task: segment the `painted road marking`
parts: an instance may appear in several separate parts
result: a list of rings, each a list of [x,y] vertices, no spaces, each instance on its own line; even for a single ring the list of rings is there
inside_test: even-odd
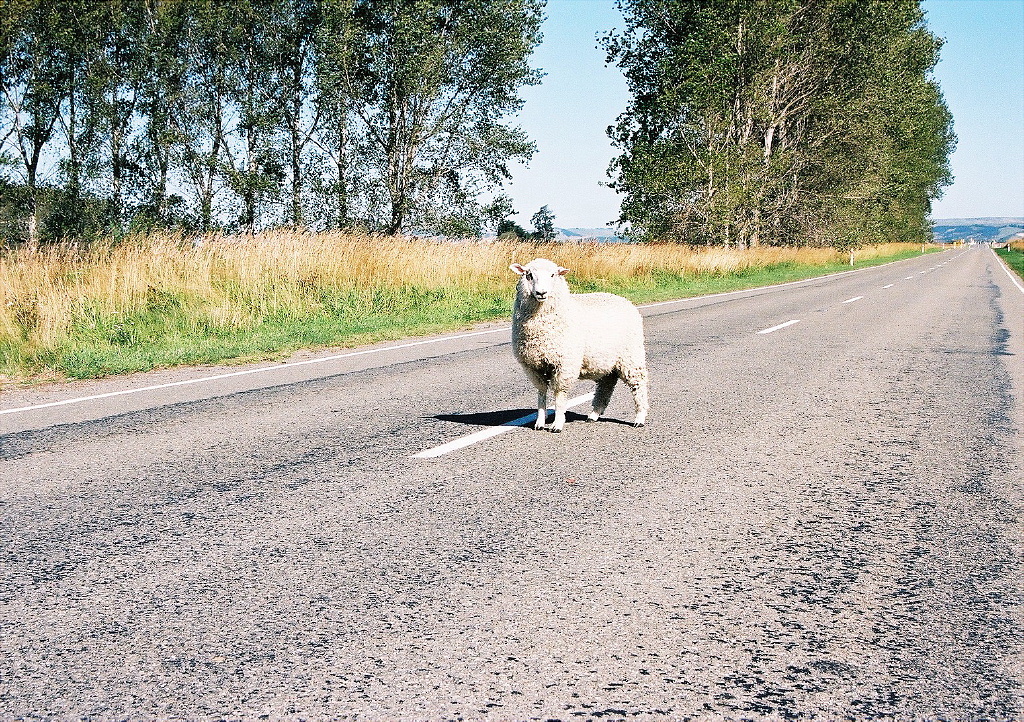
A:
[[[886,289],[891,287],[895,284],[889,284],[884,286],[881,288]]]
[[[861,296],[857,296],[843,301],[840,303],[845,304],[853,302],[860,300],[865,297]]]
[[[904,279],[905,280],[910,280],[914,278],[914,276],[909,276]]]
[[[990,249],[1009,278],[1017,289],[1024,293],[1024,288],[1018,280],[1016,276],[1012,273],[1003,260],[994,250],[990,248]]]
[[[16,408],[0,410],[0,415],[59,406],[124,395],[181,386],[216,380],[327,362],[340,359],[401,349],[423,345],[501,332],[508,332],[510,327],[495,329],[406,343],[388,347],[344,353],[321,358],[220,374],[204,377],[111,392]]]
[[[757,332],[757,334],[768,334],[798,323],[801,321],[797,319],[795,320],[791,320],[770,328],[762,330]]]
[[[466,447],[484,440],[498,436],[515,428],[527,425],[535,421],[537,417],[537,412],[530,414],[494,427],[491,427],[446,443],[436,447],[411,455],[411,458],[435,458]],[[568,400],[566,408],[573,408],[593,399],[594,394],[590,393]],[[550,409],[548,413],[554,413]]]

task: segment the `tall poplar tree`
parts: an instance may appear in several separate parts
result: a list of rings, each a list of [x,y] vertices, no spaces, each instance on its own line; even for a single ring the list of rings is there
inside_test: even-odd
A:
[[[381,193],[386,200],[384,207],[364,206],[372,224],[391,234],[421,231],[461,234],[475,234],[488,216],[507,215],[507,202],[499,198],[500,213],[479,203],[480,195],[509,179],[508,161],[529,159],[535,149],[522,130],[506,121],[522,107],[519,88],[538,83],[541,75],[527,64],[530,55],[541,39],[542,1],[530,0],[360,0],[354,8],[356,51],[361,59],[359,71],[344,79],[346,96],[354,98],[353,111],[361,123],[365,139],[364,152],[369,171],[364,188],[366,194]]]
[[[25,231],[28,242],[34,245],[40,241],[39,213],[44,169],[44,150],[53,142],[59,117],[66,76],[59,39],[63,20],[57,8],[49,3],[29,0],[24,2],[8,2],[4,8],[5,51],[0,63],[0,83],[3,97],[2,152],[3,163],[15,169],[22,190],[17,200],[25,219]]]
[[[619,0],[626,19],[626,29],[603,38],[609,60],[622,67],[634,97],[609,134],[622,153],[611,165],[612,184],[624,195],[621,219],[635,238],[740,246],[807,243],[847,246],[873,240],[910,237],[923,241],[930,202],[950,180],[947,158],[954,144],[950,116],[930,75],[941,43],[926,30],[918,0],[695,0],[683,4],[664,0]]]
[[[15,222],[25,227],[9,235],[36,241],[171,226],[202,232],[217,229],[252,231],[277,224],[314,227],[362,227],[372,231],[471,234],[507,215],[509,201],[498,193],[512,160],[529,158],[534,146],[510,120],[522,105],[518,89],[540,79],[527,60],[540,39],[543,0],[53,0],[0,0],[0,212],[5,233]]]

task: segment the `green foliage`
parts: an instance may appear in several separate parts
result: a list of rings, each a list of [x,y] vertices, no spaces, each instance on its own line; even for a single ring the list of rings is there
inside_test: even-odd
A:
[[[533,236],[536,239],[542,241],[550,241],[554,239],[556,235],[554,224],[555,217],[547,205],[543,206],[532,216],[531,221],[535,230]]]
[[[1009,267],[1022,279],[1024,279],[1024,250],[1019,243],[1016,247],[1006,247],[995,251]]]
[[[533,235],[521,226],[510,219],[504,219],[498,223],[496,232],[497,236],[500,240],[532,240]]]
[[[622,67],[634,97],[609,134],[622,153],[609,168],[614,187],[624,194],[621,219],[636,240],[659,239],[743,247],[764,244],[832,245],[843,249],[880,241],[922,241],[929,237],[929,204],[951,180],[947,159],[955,143],[950,115],[931,76],[941,42],[926,30],[918,0],[764,0],[755,3],[744,0],[619,0],[627,21],[626,29],[603,38],[609,60]]]
[[[540,38],[543,0],[182,0],[173,2],[146,0],[0,0],[0,223],[6,240],[44,241],[161,228],[201,232],[214,229],[254,232],[274,225],[356,228],[393,233],[474,234],[507,216],[508,198],[481,202],[509,178],[508,162],[528,159],[535,148],[520,129],[507,122],[523,105],[517,91],[541,78],[527,63]]]

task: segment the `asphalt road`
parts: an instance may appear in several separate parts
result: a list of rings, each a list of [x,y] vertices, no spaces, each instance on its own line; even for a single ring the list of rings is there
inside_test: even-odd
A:
[[[303,357],[300,363],[181,371],[0,395],[0,714],[3,719],[592,719],[781,718],[1020,719],[1024,714],[1022,507],[1024,500],[1024,296],[987,248],[947,252],[812,282],[645,308],[653,396],[648,427],[633,430],[630,394],[617,388],[607,421],[585,425],[580,405],[560,436],[518,427],[432,459],[413,455],[529,414],[536,395],[511,357],[507,332],[499,324],[459,338]]]

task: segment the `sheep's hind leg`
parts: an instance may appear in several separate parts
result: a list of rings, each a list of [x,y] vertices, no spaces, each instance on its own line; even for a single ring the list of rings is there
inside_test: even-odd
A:
[[[648,393],[648,380],[646,366],[625,371],[621,375],[623,380],[628,386],[633,396],[636,409],[636,415],[633,427],[641,427],[645,425],[649,406]]]
[[[590,422],[597,421],[604,413],[608,405],[618,378],[614,373],[603,377],[597,380],[593,402],[592,410],[587,419]]]

